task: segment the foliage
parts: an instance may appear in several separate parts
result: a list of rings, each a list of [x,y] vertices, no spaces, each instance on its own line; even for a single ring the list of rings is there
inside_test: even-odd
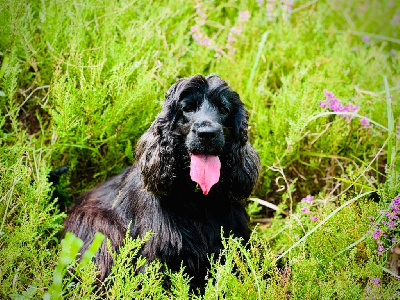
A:
[[[256,226],[250,244],[244,248],[234,239],[227,239],[221,258],[214,259],[204,296],[190,292],[185,272],[172,273],[158,262],[148,264],[136,255],[143,240],[126,239],[124,247],[115,256],[116,262],[110,280],[101,288],[97,287],[95,266],[90,262],[79,272],[67,272],[67,265],[76,270],[78,263],[72,260],[63,266],[62,298],[156,298],[299,299],[398,298],[398,281],[388,265],[396,257],[390,252],[399,246],[398,197],[400,190],[400,111],[399,90],[400,50],[399,43],[400,7],[398,1],[363,0],[359,1],[332,0],[296,1],[279,0],[177,1],[101,1],[0,0],[0,298],[35,299],[52,292],[53,272],[68,242],[59,247],[65,210],[81,193],[133,163],[136,140],[152,122],[170,85],[179,78],[199,73],[218,73],[239,93],[249,112],[250,139],[260,154],[263,172],[253,196],[279,206],[276,214],[253,202],[247,210],[255,220],[268,219],[267,225]],[[71,170],[52,186],[48,179],[49,172],[61,166],[67,166]],[[168,279],[173,286],[168,290],[162,285]],[[382,221],[394,223],[390,229]],[[146,272],[136,272],[143,266]]]

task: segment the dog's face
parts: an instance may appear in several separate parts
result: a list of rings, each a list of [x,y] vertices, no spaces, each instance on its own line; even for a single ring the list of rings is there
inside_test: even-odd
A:
[[[181,79],[171,86],[166,96],[162,110],[149,129],[139,140],[136,152],[136,156],[143,180],[144,187],[149,191],[159,195],[165,195],[171,192],[172,185],[187,180],[189,174],[191,180],[198,183],[206,196],[210,190],[216,183],[220,182],[230,186],[231,194],[238,198],[249,194],[257,179],[259,167],[259,159],[257,154],[248,142],[248,117],[243,103],[240,99],[238,94],[229,87],[226,82],[216,75],[203,76],[197,75]],[[190,174],[187,173],[189,166]]]
[[[185,139],[186,148],[189,154],[221,155],[224,152],[226,145],[231,143],[235,135],[235,116],[243,105],[238,96],[226,83],[216,75],[210,75],[206,77],[200,76],[195,76],[183,79],[177,82],[169,91],[174,93],[175,118],[175,125],[178,130]],[[170,104],[166,101],[166,105]]]
[[[225,143],[225,134],[228,131],[226,127],[230,111],[232,110],[232,106],[226,98],[220,95],[217,97],[209,93],[208,89],[204,89],[203,93],[197,92],[185,96],[179,103],[182,116],[181,115],[180,125],[185,127],[187,132],[186,139],[186,146],[189,152],[195,154],[205,154],[218,155],[222,153]]]

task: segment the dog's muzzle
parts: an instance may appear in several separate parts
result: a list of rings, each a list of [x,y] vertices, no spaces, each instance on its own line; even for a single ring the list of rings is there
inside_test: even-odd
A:
[[[187,147],[190,153],[197,154],[206,154],[219,155],[222,151],[225,143],[225,139],[222,126],[220,123],[210,120],[198,120],[192,124],[190,132],[187,137],[187,142],[186,140]]]

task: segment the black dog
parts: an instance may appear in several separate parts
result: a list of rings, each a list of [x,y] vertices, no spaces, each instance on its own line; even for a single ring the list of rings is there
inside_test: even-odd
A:
[[[139,140],[136,152],[136,164],[83,194],[80,202],[75,205],[65,222],[65,231],[72,231],[85,242],[82,254],[92,242],[95,232],[100,231],[109,239],[114,250],[121,246],[130,222],[130,233],[132,237],[142,236],[149,231],[156,233],[142,248],[141,255],[150,260],[160,259],[172,270],[179,270],[182,262],[188,275],[192,277],[191,286],[195,288],[204,286],[209,265],[208,256],[219,253],[222,248],[221,237],[221,227],[225,235],[240,237],[245,241],[249,239],[248,218],[244,208],[244,201],[250,194],[258,178],[260,165],[259,157],[248,141],[248,116],[238,94],[216,75],[203,76],[198,75],[179,80],[168,91],[162,110],[149,129]],[[104,241],[95,258],[100,270],[100,280],[104,279],[111,271],[112,259]]]

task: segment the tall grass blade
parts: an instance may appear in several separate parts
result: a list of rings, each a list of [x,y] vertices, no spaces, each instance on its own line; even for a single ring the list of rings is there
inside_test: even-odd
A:
[[[269,33],[269,31],[266,31],[262,36],[262,38],[259,44],[258,49],[254,63],[248,80],[246,93],[248,93],[252,84],[257,68],[258,67],[260,58],[265,44]]]
[[[389,129],[386,127],[369,118],[356,113],[348,112],[325,112],[318,114],[309,118],[304,125],[303,129],[312,121],[324,116],[333,115],[349,115],[363,119],[365,119],[371,123],[375,125],[379,128],[385,131],[388,131],[389,133]]]
[[[398,44],[400,44],[400,39],[397,39],[392,37],[386,36],[380,34],[368,33],[370,32],[353,31],[337,30],[338,33],[350,33],[350,34],[359,36],[363,37],[365,36],[379,40],[391,42]]]
[[[265,44],[269,33],[269,31],[266,31],[262,36],[262,38],[259,44],[258,49],[254,63],[248,80],[246,91],[246,99],[249,94],[250,90],[250,89],[252,85],[257,68],[258,67],[260,58]],[[250,113],[251,117],[253,116],[255,110],[256,104],[257,103],[253,102],[252,109]]]
[[[390,270],[384,267],[382,267],[382,270],[387,273],[394,277],[398,280],[400,280],[400,276],[397,275]]]
[[[387,162],[387,166],[390,168],[392,164],[392,153],[394,154],[392,147],[393,147],[392,137],[394,132],[394,122],[395,124],[391,103],[391,99],[389,86],[388,81],[386,76],[384,74],[383,79],[386,93],[387,113],[387,117],[389,136],[388,145]]]

